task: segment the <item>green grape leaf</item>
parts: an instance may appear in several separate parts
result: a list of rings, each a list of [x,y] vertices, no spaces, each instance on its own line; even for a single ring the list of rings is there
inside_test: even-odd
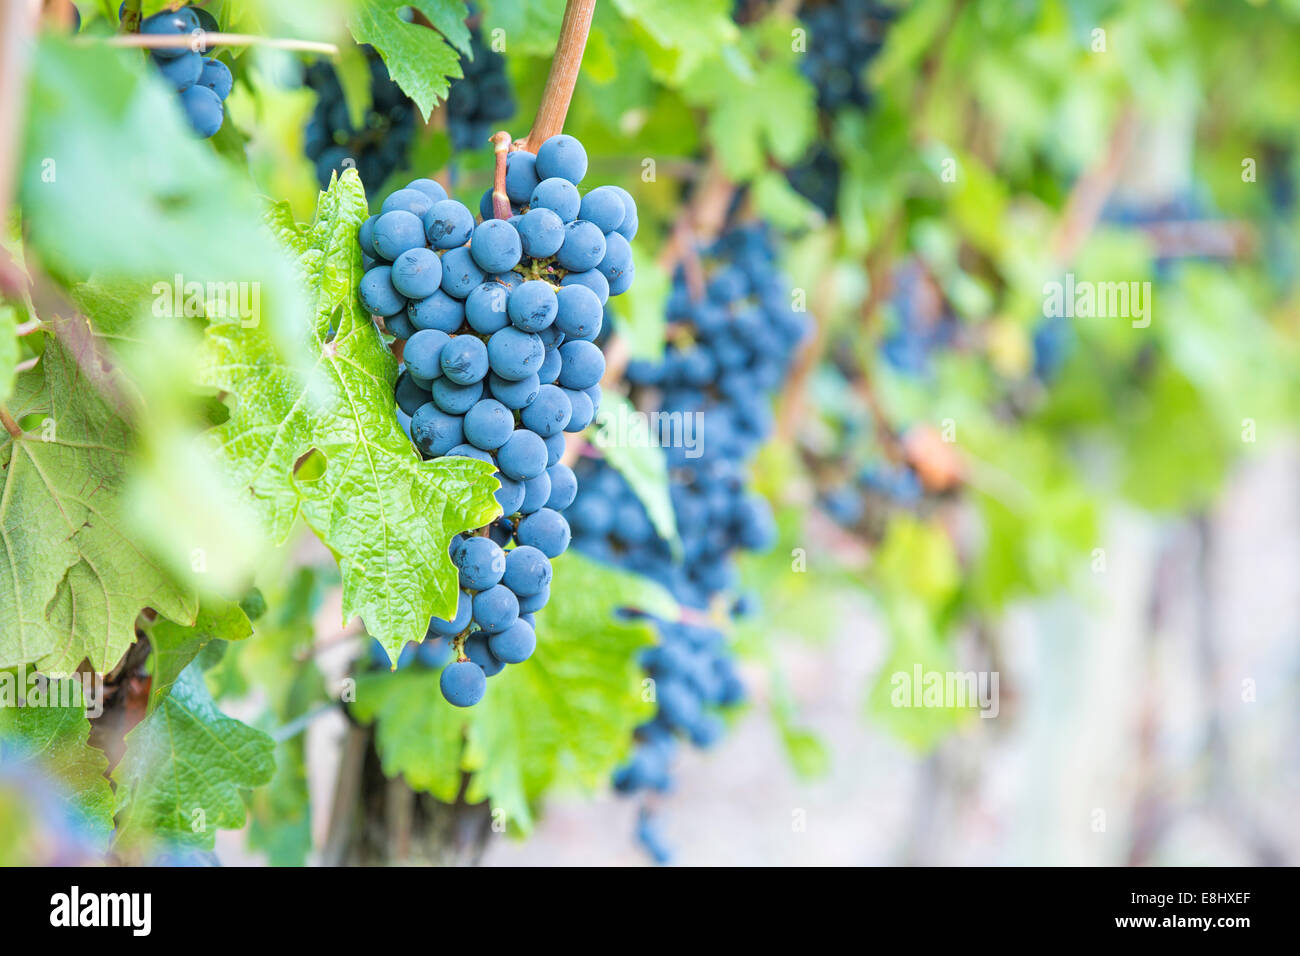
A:
[[[150,290],[171,287],[173,280],[224,289],[233,287],[257,293],[258,318],[267,318],[282,349],[306,320],[290,263],[260,223],[260,200],[251,180],[193,137],[175,93],[138,51],[76,44],[45,30],[34,58],[20,173],[24,225],[44,270],[73,284],[98,273],[112,278],[124,295],[116,334],[124,334],[126,327],[157,320],[158,298]],[[99,315],[93,311],[87,313],[100,331]],[[128,292],[137,300],[133,308],[124,298]],[[137,332],[135,339],[147,342],[147,332]]]
[[[3,471],[0,521],[0,667],[35,660],[46,674],[69,674],[86,658],[97,672],[109,670],[135,640],[135,618],[145,606],[174,621],[193,622],[197,609],[196,597],[181,587],[136,541],[123,518],[123,497],[131,437],[129,426],[88,380],[91,376],[57,338],[50,337],[39,364],[19,376],[12,411],[17,421],[41,421],[15,438],[6,432],[0,445],[0,467]]]
[[[361,720],[377,722],[377,743],[386,775],[403,775],[409,784],[448,802],[458,795],[462,772],[473,774],[466,796],[472,802],[488,800],[524,833],[533,826],[530,804],[550,788],[567,787],[590,790],[601,787],[629,749],[632,730],[652,714],[652,706],[643,699],[636,650],[654,640],[653,627],[645,620],[617,618],[619,609],[636,608],[665,618],[676,618],[677,607],[669,595],[648,580],[596,564],[573,552],[556,561],[551,602],[538,617],[538,648],[530,659],[491,678],[483,701],[463,711],[446,703],[438,688],[438,672],[410,668],[396,673],[372,672],[359,678],[353,710]]]
[[[469,52],[470,35],[465,23],[468,11],[462,0],[362,0],[348,22],[356,42],[374,46],[383,59],[392,78],[416,104],[427,122],[434,107],[445,98],[449,87],[448,79],[462,77],[458,51]],[[413,8],[426,16],[435,29],[402,20],[398,14],[405,8]]]
[[[166,620],[159,620],[149,632],[153,665],[149,709],[153,710],[168,693],[180,675],[208,643],[214,640],[233,641],[245,639],[253,633],[252,624],[238,604],[220,599],[204,598],[202,602],[195,623],[191,626],[182,626]]]
[[[602,450],[606,461],[623,476],[644,507],[658,535],[678,553],[680,546],[673,507],[669,494],[668,466],[660,443],[666,436],[662,425],[658,434],[653,434],[650,421],[622,395],[611,392],[603,396],[592,440],[594,445]],[[665,419],[682,440],[695,443],[696,451],[704,438],[692,417],[679,415],[674,419]],[[688,442],[687,453],[692,453]]]
[[[614,5],[624,18],[636,24],[662,49],[671,53],[665,74],[676,83],[680,83],[703,62],[712,60],[719,50],[735,49],[739,31],[731,16],[731,4],[726,0],[615,0]]]
[[[273,740],[267,735],[221,713],[212,699],[200,670],[193,665],[182,672],[158,707],[125,737],[126,752],[112,776],[117,785],[118,847],[135,848],[145,845],[155,836],[187,845],[213,848],[216,829],[238,829],[245,824],[245,807],[241,792],[267,783],[273,775]]]
[[[30,763],[58,783],[57,798],[86,822],[96,839],[106,844],[113,827],[114,796],[105,773],[108,763],[104,753],[89,744],[90,724],[87,718],[87,704],[95,703],[83,682],[73,679],[48,681],[43,690],[14,686],[28,704],[20,707],[8,698],[7,684],[17,676],[12,673],[0,673],[0,763]]]
[[[307,379],[277,359],[262,328],[246,328],[234,320],[211,321],[206,334],[206,383],[236,397],[228,420],[212,432],[213,443],[240,484],[250,488],[277,540],[286,537],[298,512],[338,558],[342,575],[344,620],[359,614],[395,660],[406,642],[423,638],[431,616],[452,617],[458,598],[457,573],[447,552],[452,535],[485,525],[501,512],[493,496],[497,487],[492,464],[458,456],[423,463],[395,417],[393,393],[397,364],[355,296],[363,268],[356,233],[369,211],[356,170],[348,170],[321,195],[314,223],[297,225],[284,204],[272,208],[270,226],[299,259],[304,292],[314,303],[315,323],[302,349],[316,357],[314,373]],[[323,464],[321,475],[296,475],[298,462],[311,453]]]

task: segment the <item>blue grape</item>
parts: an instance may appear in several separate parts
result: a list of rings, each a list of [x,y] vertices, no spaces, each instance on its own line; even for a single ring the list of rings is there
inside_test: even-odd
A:
[[[489,273],[498,273],[510,271],[519,261],[522,251],[520,237],[514,226],[502,220],[490,219],[481,223],[474,229],[469,248],[474,261],[480,268]]]
[[[482,335],[490,335],[509,324],[507,305],[510,294],[506,286],[496,281],[486,281],[471,292],[465,302],[465,317],[473,330]]]
[[[481,381],[465,385],[455,383],[444,375],[434,381],[431,390],[433,401],[441,410],[449,414],[460,415],[466,414],[482,396],[483,386]]]
[[[581,203],[581,197],[575,185],[565,179],[555,177],[542,180],[533,191],[529,201],[530,208],[551,210],[563,223],[569,223],[577,219]]]
[[[545,351],[543,362],[537,374],[540,384],[553,384],[558,377],[562,364],[557,348],[548,347]]]
[[[410,323],[405,311],[382,318],[385,330],[399,339],[408,339],[416,331]]]
[[[391,266],[384,265],[373,268],[364,274],[358,288],[358,297],[369,314],[383,316],[392,315],[406,308],[406,301],[395,288],[391,278]]]
[[[458,330],[465,318],[465,304],[440,289],[429,296],[418,300],[412,300],[407,306],[407,316],[414,329],[431,329],[450,334]]]
[[[548,508],[542,509],[522,519],[516,531],[516,540],[522,545],[534,546],[549,558],[556,558],[566,550],[570,542],[571,533],[568,523],[560,513]]]
[[[566,180],[575,185],[579,184],[585,176],[588,166],[587,156],[584,147],[576,138],[565,134],[557,134],[547,139],[538,150],[535,165],[536,175],[541,180],[556,177]]]
[[[438,669],[443,667],[451,660],[453,653],[453,648],[450,642],[442,637],[427,638],[419,644],[417,651],[417,658],[421,665],[430,669]]]
[[[608,235],[618,228],[626,216],[626,209],[623,199],[613,187],[603,186],[590,191],[582,197],[579,214],[580,218],[591,222]]]
[[[525,497],[524,484],[497,471],[494,476],[501,485],[495,493],[494,497],[503,510],[503,515],[509,516],[517,512]]]
[[[433,204],[431,197],[424,191],[407,188],[403,188],[395,191],[388,196],[381,205],[381,215],[396,210],[403,210],[421,219],[428,213]]]
[[[427,457],[440,457],[464,441],[462,417],[445,414],[433,402],[428,402],[419,408],[411,419],[410,432],[413,442]]]
[[[480,339],[472,335],[462,334],[452,338],[442,349],[440,362],[444,375],[453,382],[460,385],[470,385],[481,381],[488,373],[489,365],[487,348]]]
[[[527,280],[511,293],[507,308],[510,321],[516,327],[526,332],[536,333],[552,324],[557,314],[558,304],[556,293],[550,284],[542,280]]]
[[[533,627],[523,620],[517,619],[506,630],[491,635],[488,639],[488,647],[495,658],[503,663],[516,664],[526,661],[533,653],[536,647],[537,641]]]
[[[562,511],[570,506],[576,497],[578,486],[576,477],[572,469],[562,463],[557,463],[548,467],[547,472],[550,479],[551,494],[545,506],[556,511]]]
[[[524,499],[518,510],[522,514],[530,514],[545,506],[550,496],[550,480],[547,473],[544,471],[535,477],[524,482],[525,494]]]
[[[483,697],[486,687],[486,679],[483,669],[473,662],[467,660],[452,662],[443,669],[439,682],[441,692],[448,703],[458,707],[469,707],[478,703]]]
[[[446,251],[442,257],[443,274],[442,289],[451,296],[463,300],[477,287],[483,283],[485,276],[471,255],[469,248],[462,246]]]
[[[524,408],[536,398],[540,387],[539,377],[535,373],[517,381],[504,380],[494,373],[490,373],[488,381],[492,396],[508,408],[516,410]]]
[[[548,557],[536,548],[524,544],[507,552],[505,570],[502,582],[518,596],[523,597],[537,594],[551,583],[553,570]]]
[[[378,215],[371,215],[360,225],[358,233],[358,240],[364,254],[369,258],[377,259],[379,255],[373,244],[373,227],[378,218]]]
[[[558,382],[566,388],[581,390],[599,383],[605,372],[605,362],[603,354],[597,346],[584,340],[575,340],[560,346],[560,353],[563,363]]]
[[[433,248],[443,250],[452,249],[463,245],[468,241],[475,227],[474,216],[462,203],[449,199],[433,203],[423,217],[423,221],[427,237]]]
[[[464,632],[471,622],[472,612],[472,595],[463,590],[458,592],[458,603],[455,616],[449,620],[435,617],[430,620],[428,631],[431,634],[444,637],[454,637]]]
[[[547,453],[547,458],[546,465],[548,468],[559,462],[566,449],[566,444],[563,433],[560,433],[546,438],[544,441]]]
[[[573,433],[581,432],[591,424],[595,417],[596,408],[585,391],[568,389],[563,389],[564,393],[569,401],[571,412],[570,418],[565,427],[565,431]]]
[[[190,33],[200,28],[198,19],[187,6],[178,10],[161,12],[141,20],[140,31],[143,35],[161,36],[175,36]],[[180,57],[189,51],[184,48],[158,48],[153,54],[160,59],[172,59]]]
[[[491,370],[503,379],[515,381],[527,378],[537,372],[544,358],[544,346],[536,335],[509,326],[492,334],[488,342],[488,353]]]
[[[379,256],[391,262],[408,249],[420,248],[425,245],[425,237],[422,223],[418,217],[405,209],[395,209],[381,214],[374,224],[372,234],[374,246]]]
[[[204,137],[211,137],[221,128],[224,118],[222,101],[214,91],[204,86],[192,86],[180,93],[181,103],[186,116],[197,133]]]
[[[163,76],[179,92],[183,92],[196,84],[200,79],[203,69],[203,59],[198,52],[186,51],[181,56],[161,58],[154,54],[155,65]]]
[[[447,452],[447,457],[466,457],[481,461],[490,464],[494,463],[492,454],[468,443],[463,443],[454,447]]]
[[[459,549],[456,563],[460,572],[460,584],[462,588],[472,591],[483,591],[500,583],[506,568],[506,556],[504,551],[487,537],[471,536],[465,540],[463,547]]]
[[[562,268],[571,272],[583,272],[594,269],[602,260],[606,252],[606,238],[597,226],[584,220],[577,220],[566,224],[564,242],[555,257],[556,263]]]
[[[596,268],[610,281],[611,294],[619,294],[614,292],[620,278],[625,272],[633,269],[633,257],[631,248],[627,240],[621,234],[613,233],[606,238],[606,253]]]
[[[597,296],[602,306],[607,302],[610,294],[609,282],[598,270],[592,268],[583,272],[570,272],[561,281],[561,287],[566,287],[574,285],[582,285],[592,290]]]
[[[431,382],[442,374],[441,359],[443,349],[451,340],[447,334],[436,330],[420,330],[407,340],[403,353],[403,357],[408,370],[417,377]]]
[[[213,90],[222,101],[228,97],[233,87],[233,77],[228,67],[222,62],[214,58],[204,58],[198,84]]]
[[[547,466],[547,450],[543,439],[533,432],[525,430],[515,430],[497,451],[497,461],[501,471],[508,476],[517,480],[526,481],[542,473]]]
[[[553,256],[558,251],[564,240],[564,222],[552,209],[539,207],[530,209],[518,220],[516,227],[520,235],[522,250],[525,255],[537,259],[544,259]]]
[[[596,292],[587,286],[578,283],[560,287],[557,293],[557,310],[555,324],[567,339],[580,339],[593,340],[599,333],[603,320],[603,311],[602,304]]]
[[[481,669],[485,677],[489,678],[499,673],[504,668],[505,663],[495,657],[490,648],[487,634],[480,632],[475,632],[468,637],[464,643],[464,651],[469,660]]]
[[[541,610],[549,603],[550,589],[549,585],[532,595],[525,595],[518,598],[518,605],[520,614],[536,613]]]
[[[400,254],[393,262],[391,274],[392,285],[399,293],[409,299],[423,299],[433,295],[439,290],[442,274],[441,260],[435,253],[428,249],[421,247],[408,250]]]
[[[545,438],[565,430],[572,416],[573,410],[569,397],[563,390],[553,385],[542,385],[536,399],[521,412],[520,420],[524,427]]]
[[[510,627],[518,617],[519,609],[518,601],[515,594],[505,586],[498,584],[474,594],[473,601],[473,619],[483,631],[489,634],[501,632]]]
[[[508,153],[505,185],[506,193],[511,202],[522,205],[528,202],[539,181],[535,170],[536,156],[526,151],[518,150]]]
[[[419,407],[430,400],[431,396],[429,390],[421,388],[413,379],[410,374],[404,371],[399,376],[395,388],[396,401],[399,408],[407,415],[413,415]]]
[[[407,184],[406,188],[422,192],[429,197],[431,203],[436,204],[447,199],[447,193],[443,186],[434,180],[426,178],[419,178]]]
[[[494,399],[482,399],[473,406],[465,416],[464,427],[465,440],[479,448],[489,451],[494,451],[507,441],[514,429],[514,416],[502,403]]]

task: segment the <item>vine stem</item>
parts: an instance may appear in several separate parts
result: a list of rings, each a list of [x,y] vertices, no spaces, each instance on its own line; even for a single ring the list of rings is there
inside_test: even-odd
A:
[[[492,197],[494,218],[506,220],[511,216],[510,200],[506,192],[507,159],[511,144],[510,134],[502,129],[489,138],[494,147],[495,166]]]
[[[13,439],[17,439],[23,437],[23,432],[6,407],[0,405],[0,422]]]
[[[562,132],[579,71],[593,16],[596,0],[568,0],[565,10],[555,53],[533,125],[522,147],[535,155],[543,143],[552,136]]]
[[[282,38],[270,38],[249,34],[196,31],[194,33],[175,35],[148,35],[136,33],[121,34],[108,37],[84,37],[78,41],[81,45],[102,44],[111,46],[154,49],[163,48],[190,48],[222,46],[262,46],[293,51],[312,52],[335,56],[340,52],[335,44],[316,41]]]

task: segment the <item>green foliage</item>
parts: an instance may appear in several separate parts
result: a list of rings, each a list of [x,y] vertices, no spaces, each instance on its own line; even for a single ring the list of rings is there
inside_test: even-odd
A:
[[[642,699],[636,650],[653,641],[653,628],[643,620],[619,620],[617,612],[630,608],[672,618],[677,611],[669,595],[647,580],[598,565],[572,552],[556,561],[551,602],[538,618],[538,649],[525,664],[510,666],[492,680],[484,700],[473,708],[461,711],[446,703],[438,689],[438,672],[412,668],[394,673],[372,672],[359,677],[354,712],[363,721],[377,723],[377,741],[385,772],[444,801],[453,801],[459,792],[462,772],[472,774],[466,800],[489,800],[523,833],[533,829],[533,803],[548,790],[601,787],[628,748],[633,728],[651,714],[653,708]]]
[[[192,622],[198,608],[195,596],[177,583],[137,541],[123,514],[123,492],[131,447],[128,423],[87,383],[77,358],[57,339],[49,338],[40,365],[20,375],[12,411],[19,421],[32,419],[35,428],[15,437],[6,433],[0,447],[0,465],[3,469],[3,583],[0,587],[0,615],[7,623],[0,635],[0,666],[37,661],[46,673],[69,674],[86,658],[96,671],[108,671],[135,639],[135,618],[146,606],[179,623]],[[93,360],[93,352],[86,351],[79,358]]]
[[[181,674],[211,641],[237,641],[251,636],[253,628],[245,613],[238,605],[218,600],[204,600],[193,626],[185,627],[166,621],[159,621],[149,632],[153,666],[149,705],[151,711],[166,697]]]
[[[460,78],[459,52],[469,53],[470,35],[464,22],[467,11],[462,0],[360,0],[349,22],[350,30],[358,43],[373,45],[380,53],[392,78],[415,103],[426,120],[435,106],[446,97],[450,78]],[[417,10],[427,18],[436,30],[402,20],[397,14],[407,8]]]
[[[452,535],[482,526],[498,513],[491,464],[456,457],[423,463],[396,421],[391,398],[397,366],[373,323],[357,303],[355,290],[362,271],[356,231],[369,212],[357,173],[349,170],[323,194],[313,224],[296,225],[283,205],[273,208],[270,219],[276,233],[298,258],[304,291],[312,303],[315,320],[301,351],[317,358],[313,374],[303,378],[293,367],[277,361],[262,330],[231,321],[211,323],[206,334],[206,383],[237,397],[228,421],[214,430],[212,443],[237,481],[251,489],[275,538],[284,539],[298,513],[338,557],[343,577],[343,618],[359,615],[395,659],[406,642],[422,638],[431,616],[451,617],[457,598],[456,574],[446,551]],[[300,460],[310,453],[324,461],[322,473],[307,479],[296,474]]]
[[[115,846],[122,850],[145,851],[157,841],[212,849],[217,829],[242,828],[246,815],[241,791],[266,784],[273,776],[272,738],[222,714],[213,701],[199,669],[193,665],[180,674],[169,693],[149,716],[126,736],[126,753],[112,774],[117,786],[118,825]]]
[[[27,706],[18,707],[13,700],[6,699],[0,709],[0,753],[6,766],[34,765],[54,780],[56,799],[77,818],[82,820],[98,842],[106,843],[113,827],[114,796],[105,773],[108,763],[104,755],[89,745],[90,724],[85,713],[87,701],[83,695],[84,684],[76,680],[51,680],[43,690],[24,687],[16,688],[27,702]],[[0,673],[0,688],[17,679],[13,673]]]

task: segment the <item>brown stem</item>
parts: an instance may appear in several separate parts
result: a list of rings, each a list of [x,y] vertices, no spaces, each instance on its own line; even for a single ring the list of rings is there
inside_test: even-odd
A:
[[[5,406],[0,406],[0,423],[2,423],[6,431],[15,439],[21,438],[23,434],[22,430],[18,425],[8,410]]]
[[[546,140],[562,131],[578,75],[594,12],[595,0],[568,0],[554,57],[534,123],[522,147],[535,154]]]
[[[1134,108],[1129,107],[1121,114],[1112,133],[1106,150],[1097,165],[1090,169],[1077,181],[1068,198],[1060,221],[1051,242],[1052,253],[1057,263],[1067,263],[1073,258],[1099,221],[1103,207],[1121,173],[1124,163],[1132,148],[1138,130],[1138,117]]]
[[[340,51],[335,44],[315,41],[279,38],[271,38],[248,34],[197,31],[193,33],[174,35],[147,35],[136,33],[129,33],[106,37],[83,36],[78,42],[84,45],[99,43],[112,46],[157,49],[162,48],[191,48],[223,46],[262,46],[293,51],[320,53],[336,57]]]
[[[495,166],[492,197],[494,218],[505,220],[511,217],[511,207],[509,198],[506,192],[506,182],[507,160],[511,144],[510,134],[502,129],[489,138],[494,147]]]

